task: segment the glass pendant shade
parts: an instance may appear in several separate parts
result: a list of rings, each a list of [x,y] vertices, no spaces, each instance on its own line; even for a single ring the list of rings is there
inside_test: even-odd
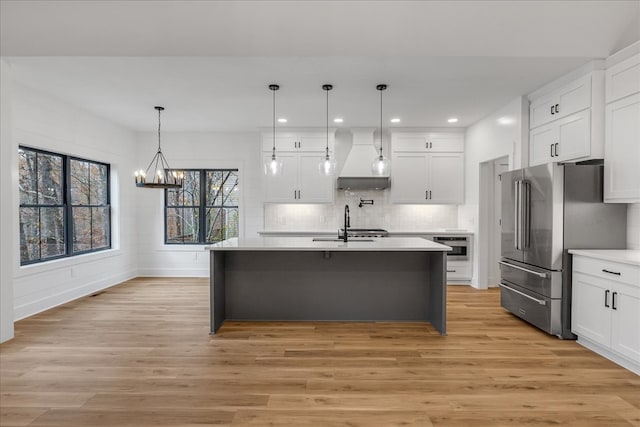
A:
[[[336,168],[336,163],[335,159],[328,154],[327,154],[324,159],[323,158],[319,164],[319,170],[321,174],[327,176],[331,176],[335,174]]]
[[[390,163],[388,159],[382,155],[374,157],[372,164],[372,174],[375,176],[388,176],[390,168]]]
[[[282,175],[283,171],[283,165],[282,161],[276,158],[275,154],[264,163],[264,172],[266,175],[273,176]]]

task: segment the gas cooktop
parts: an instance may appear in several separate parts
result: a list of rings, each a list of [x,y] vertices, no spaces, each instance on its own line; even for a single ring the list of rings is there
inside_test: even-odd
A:
[[[388,231],[383,229],[372,229],[352,228],[348,228],[347,232],[349,237],[388,237]]]

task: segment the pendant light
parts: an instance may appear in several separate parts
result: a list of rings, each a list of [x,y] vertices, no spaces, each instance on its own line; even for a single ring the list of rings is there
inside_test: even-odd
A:
[[[334,174],[336,169],[336,163],[335,158],[330,156],[329,151],[329,91],[333,89],[333,86],[330,84],[326,84],[321,87],[326,93],[326,149],[325,156],[319,164],[319,170],[321,174],[326,176],[330,176]]]
[[[141,169],[134,172],[136,187],[146,188],[178,189],[182,187],[184,179],[184,172],[171,169],[161,150],[161,113],[165,108],[160,106],[153,107],[158,111],[158,146],[157,151],[146,170]],[[146,179],[149,175],[149,181]]]
[[[387,84],[380,84],[376,86],[376,89],[380,91],[380,146],[379,155],[374,158],[372,164],[372,174],[375,176],[388,176],[390,167],[388,159],[384,157],[383,152],[383,91],[387,89]]]
[[[265,161],[264,166],[264,170],[265,174],[273,176],[277,175],[281,175],[283,170],[283,165],[282,161],[276,158],[276,111],[275,92],[279,89],[279,85],[275,84],[271,84],[267,87],[272,91],[273,95],[273,143],[272,154],[271,158]]]

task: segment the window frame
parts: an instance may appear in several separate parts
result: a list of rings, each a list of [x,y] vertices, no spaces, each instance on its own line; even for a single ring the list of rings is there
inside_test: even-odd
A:
[[[206,241],[207,210],[218,208],[233,208],[240,209],[240,204],[227,206],[221,205],[207,205],[208,201],[206,191],[207,176],[209,172],[236,172],[239,179],[239,168],[189,168],[187,169],[179,169],[184,172],[199,172],[199,205],[168,205],[168,195],[169,189],[164,190],[163,216],[164,244],[173,246],[174,245],[180,246],[193,245],[209,245],[217,242]],[[184,242],[169,241],[167,231],[167,213],[169,208],[189,208],[196,209],[199,215],[198,222],[198,242]],[[238,222],[241,220],[238,217]]]
[[[62,204],[51,205],[36,203],[23,204],[19,201],[19,218],[21,208],[49,208],[53,207],[62,208],[63,212],[63,219],[64,253],[54,256],[42,258],[41,248],[39,251],[40,258],[32,260],[23,261],[20,255],[20,267],[32,265],[96,252],[100,252],[112,249],[112,220],[111,197],[111,168],[109,163],[102,162],[64,154],[38,148],[35,148],[24,145],[19,145],[17,150],[22,150],[61,158],[62,170],[61,178],[62,198]],[[79,161],[106,167],[106,205],[72,205],[71,200],[71,160]],[[109,231],[107,232],[108,244],[103,247],[82,251],[73,251],[74,228],[73,207],[106,207],[108,214],[106,218]],[[36,167],[36,194],[38,194],[38,171]],[[21,240],[21,231],[18,231]],[[39,233],[39,238],[41,241],[41,236]]]

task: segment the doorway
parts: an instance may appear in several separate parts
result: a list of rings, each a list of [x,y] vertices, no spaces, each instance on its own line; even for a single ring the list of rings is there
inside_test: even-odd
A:
[[[508,155],[480,163],[479,214],[478,243],[478,288],[483,289],[490,287],[497,287],[500,279],[499,263],[501,251],[501,186],[500,175],[509,170],[509,162]]]

